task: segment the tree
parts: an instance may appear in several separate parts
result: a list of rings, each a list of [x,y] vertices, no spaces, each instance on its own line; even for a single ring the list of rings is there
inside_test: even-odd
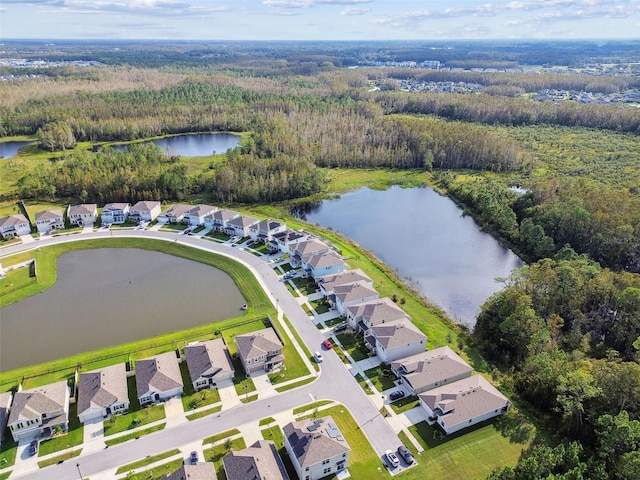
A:
[[[585,409],[585,403],[600,393],[600,389],[596,386],[592,375],[584,370],[573,370],[564,375],[560,376],[558,380],[558,393],[557,397],[558,409],[567,420],[574,420],[576,430],[582,426]]]
[[[41,147],[48,150],[53,151],[75,148],[76,143],[76,139],[69,123],[64,121],[56,121],[58,122],[49,123],[40,128],[37,133]]]

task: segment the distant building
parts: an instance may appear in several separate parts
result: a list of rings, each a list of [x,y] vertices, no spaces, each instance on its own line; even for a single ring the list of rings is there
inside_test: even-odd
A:
[[[290,480],[276,447],[272,441],[259,440],[247,448],[236,451],[231,451],[224,456],[222,460],[224,470],[227,480]]]

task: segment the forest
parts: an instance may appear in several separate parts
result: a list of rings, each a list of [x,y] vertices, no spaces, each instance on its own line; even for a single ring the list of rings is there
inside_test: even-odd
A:
[[[87,46],[81,54],[69,46],[50,54],[53,59],[93,59],[105,63],[100,68],[54,67],[41,76],[0,83],[0,136],[37,138],[31,154],[0,163],[4,185],[0,200],[75,201],[103,203],[115,201],[208,199],[213,202],[255,204],[314,199],[331,192],[331,169],[415,170],[430,173],[433,184],[528,263],[504,280],[504,288],[484,303],[474,331],[466,338],[488,359],[503,388],[526,410],[549,426],[551,440],[534,444],[517,465],[500,468],[491,474],[491,479],[636,479],[640,461],[640,107],[534,102],[527,94],[542,88],[570,88],[609,92],[640,88],[639,76],[459,71],[394,68],[342,68],[368,61],[435,59],[465,68],[469,66],[468,49],[436,51],[439,58],[416,57],[425,49],[415,45],[364,46],[342,43],[325,46],[308,43],[295,50],[291,45],[206,45],[150,47],[136,56],[131,49],[118,55],[97,45]],[[166,135],[210,131],[241,132],[246,135],[238,148],[190,164],[149,144],[130,143],[124,153],[108,145]],[[373,89],[379,79],[476,82],[490,88],[489,93],[468,94],[411,92]],[[486,44],[474,64],[510,65],[538,58],[532,46],[525,46],[520,53],[504,48],[499,59]],[[612,48],[616,61],[635,58],[636,45]],[[569,45],[559,48],[557,58],[580,64]]]

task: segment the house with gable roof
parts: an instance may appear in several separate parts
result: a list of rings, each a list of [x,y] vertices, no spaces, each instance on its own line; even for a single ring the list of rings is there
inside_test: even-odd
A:
[[[272,327],[270,327],[247,334],[241,335],[237,335],[235,339],[238,355],[247,374],[262,370],[266,371],[270,371],[281,366],[284,362],[284,357],[282,354],[283,344]]]
[[[61,209],[52,209],[35,213],[36,228],[40,234],[47,234],[53,230],[65,228],[63,214]]]
[[[339,473],[348,468],[351,449],[331,416],[327,416],[316,420],[306,419],[299,422],[293,421],[283,427],[285,446],[299,479],[310,480],[315,480]]]
[[[161,203],[158,201],[138,201],[135,205],[131,207],[130,211],[129,216],[132,220],[139,222],[150,222],[155,220],[161,212]]]
[[[135,372],[137,393],[140,405],[163,401],[182,394],[183,388],[183,384],[178,361],[175,353],[171,351],[156,356],[136,361],[136,374]]]
[[[349,307],[366,302],[377,300],[379,296],[378,292],[365,284],[357,282],[352,284],[342,285],[334,287],[335,306],[340,315],[344,315]]]
[[[365,334],[365,343],[378,357],[383,363],[389,363],[395,360],[422,352],[426,349],[427,338],[408,318],[404,318],[371,327]]]
[[[8,419],[8,427],[13,437],[16,442],[40,436],[49,437],[59,428],[64,432],[68,431],[70,391],[66,381],[58,382],[30,389],[19,391],[15,393]]]
[[[359,330],[364,333],[373,326],[383,323],[404,318],[411,318],[388,297],[364,302],[346,307],[346,315],[350,327],[355,330]]]
[[[234,368],[229,357],[228,349],[221,338],[211,340],[195,342],[184,346],[184,352],[188,369],[193,386],[196,391],[214,386],[220,381],[227,379],[232,379],[234,375]]]
[[[344,262],[338,254],[331,250],[327,252],[309,255],[302,257],[302,267],[314,279],[322,276],[337,273],[343,271],[345,266]]]
[[[319,254],[327,252],[330,250],[329,246],[317,239],[313,238],[307,239],[290,245],[290,262],[293,267],[298,267],[302,265],[303,257],[315,254]]]
[[[217,480],[214,464],[211,462],[200,462],[192,465],[184,464],[179,469],[163,477],[164,480]]]
[[[198,204],[187,211],[184,215],[184,222],[192,226],[198,226],[205,225],[205,218],[207,215],[211,215],[218,210],[218,207],[209,205],[202,204]]]
[[[249,236],[249,230],[252,226],[257,224],[260,220],[257,218],[249,216],[239,216],[229,220],[225,228],[225,233],[232,235],[238,236],[243,238]]]
[[[249,236],[255,241],[261,243],[267,243],[271,241],[276,233],[284,232],[287,228],[285,223],[275,220],[269,218],[261,221],[253,225],[249,228]]]
[[[335,286],[357,283],[373,288],[373,280],[364,272],[360,269],[355,269],[322,276],[316,279],[323,295],[328,298],[331,302],[335,302],[334,291]]]
[[[67,216],[71,225],[83,226],[95,223],[98,213],[96,204],[80,204],[78,205],[69,205],[67,211]]]
[[[241,450],[232,450],[222,458],[223,467],[227,480],[290,480],[276,446],[273,441],[259,440],[250,446]]]
[[[102,224],[121,224],[125,222],[128,217],[130,209],[130,203],[109,203],[102,208],[101,214]]]
[[[179,223],[184,220],[184,216],[194,205],[176,204],[169,207],[163,211],[158,215],[157,220],[160,223]]]
[[[125,363],[118,364],[87,372],[81,373],[78,384],[77,414],[81,423],[93,420],[101,420],[113,414],[122,414],[128,411],[130,403],[128,393]]]
[[[301,241],[303,241],[309,237],[306,233],[288,228],[281,232],[274,234],[272,239],[278,247],[279,250],[283,253],[289,253],[292,246]]]
[[[223,209],[219,209],[208,215],[204,216],[204,223],[205,227],[220,232],[224,232],[227,227],[228,222],[240,216],[240,213],[235,211]]]
[[[28,235],[31,233],[31,227],[29,222],[23,214],[15,214],[0,218],[0,235],[5,239],[12,238],[17,236]]]

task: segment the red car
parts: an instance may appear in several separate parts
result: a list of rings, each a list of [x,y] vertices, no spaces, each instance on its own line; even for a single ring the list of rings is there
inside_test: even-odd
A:
[[[324,341],[323,339],[322,345],[327,349],[332,349],[333,346],[330,340],[329,339],[325,339]]]

